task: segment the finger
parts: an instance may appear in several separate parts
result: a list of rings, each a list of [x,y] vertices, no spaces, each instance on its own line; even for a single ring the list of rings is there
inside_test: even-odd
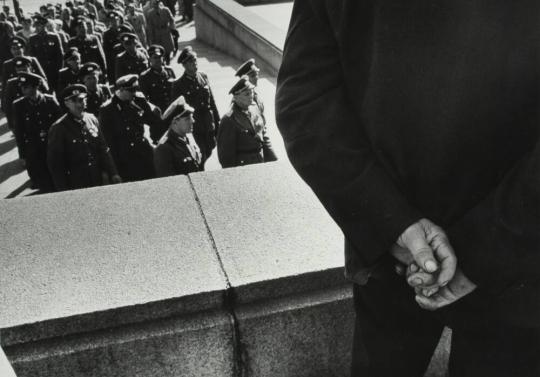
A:
[[[457,265],[457,258],[455,253],[447,237],[443,233],[436,236],[433,240],[432,245],[435,251],[435,253],[440,264],[440,272],[438,278],[438,282],[441,286],[445,286],[454,276],[456,271]]]
[[[421,291],[421,295],[425,297],[430,297],[439,292],[439,286],[432,286],[434,287],[426,288],[422,288]]]
[[[433,286],[437,283],[437,278],[435,275],[422,271],[418,271],[418,272],[411,274],[407,276],[407,283],[412,287],[421,287],[425,288]]]
[[[428,272],[435,272],[438,267],[431,248],[428,243],[426,238],[420,235],[417,235],[410,240],[408,247],[415,261],[418,266],[424,269]]]

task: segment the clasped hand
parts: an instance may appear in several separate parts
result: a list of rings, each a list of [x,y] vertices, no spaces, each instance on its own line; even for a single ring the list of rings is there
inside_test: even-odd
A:
[[[414,289],[416,294],[415,299],[422,308],[429,310],[436,310],[452,303],[472,292],[476,287],[463,273],[457,266],[457,259],[454,251],[444,231],[428,219],[422,219],[405,230],[391,250],[391,254],[399,261],[395,271],[405,276],[409,285]]]

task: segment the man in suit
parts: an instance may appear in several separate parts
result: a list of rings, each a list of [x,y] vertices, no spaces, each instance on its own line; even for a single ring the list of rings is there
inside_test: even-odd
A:
[[[453,328],[450,361],[450,376],[538,376],[540,347],[540,231],[540,150],[538,143],[540,86],[539,3],[533,0],[480,2],[464,0],[412,3],[408,1],[296,0],[278,79],[276,102],[277,118],[291,162],[343,231],[346,239],[346,274],[354,283],[354,299],[357,312],[352,376],[423,376],[444,325]],[[394,264],[406,274],[406,280],[394,273]]]

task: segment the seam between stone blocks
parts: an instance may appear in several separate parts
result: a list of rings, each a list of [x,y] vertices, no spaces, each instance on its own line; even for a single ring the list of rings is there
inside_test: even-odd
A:
[[[229,277],[225,269],[223,261],[218,251],[217,245],[214,238],[201,204],[201,202],[190,175],[188,175],[188,180],[200,213],[206,228],[207,234],[210,240],[212,248],[217,258],[220,268],[224,275],[226,282],[226,289],[223,296],[224,308],[227,313],[228,314],[232,329],[232,335],[234,366],[233,375],[236,377],[243,377],[247,375],[247,354],[246,349],[242,341],[241,333],[237,316],[235,311],[236,301],[236,293],[230,282]]]

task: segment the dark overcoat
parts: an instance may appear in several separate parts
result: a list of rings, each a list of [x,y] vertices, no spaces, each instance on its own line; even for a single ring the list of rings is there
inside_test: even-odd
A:
[[[157,177],[164,177],[168,176],[193,173],[202,170],[202,156],[198,147],[195,142],[187,137],[182,138],[170,130],[160,141],[154,152],[154,161]]]

